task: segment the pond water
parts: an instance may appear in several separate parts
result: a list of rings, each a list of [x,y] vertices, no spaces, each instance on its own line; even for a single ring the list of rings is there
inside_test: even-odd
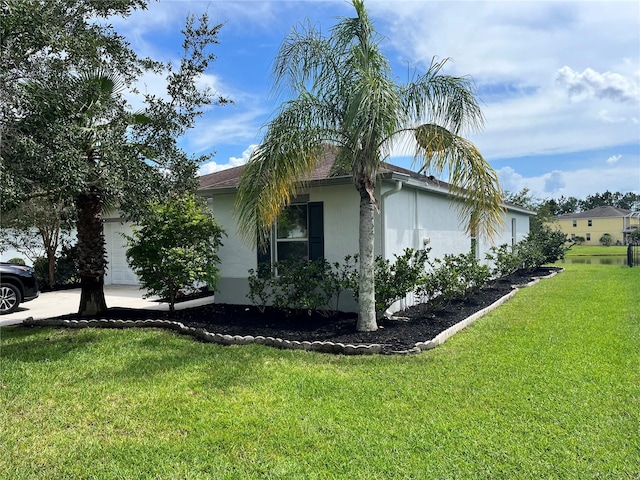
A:
[[[559,260],[556,264],[591,264],[614,265],[627,265],[627,259],[626,255],[624,256],[616,255],[618,256],[575,256],[567,257],[563,260]]]

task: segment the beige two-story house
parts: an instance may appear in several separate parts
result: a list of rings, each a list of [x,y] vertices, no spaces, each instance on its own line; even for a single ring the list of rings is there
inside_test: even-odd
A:
[[[575,241],[576,237],[583,237],[585,245],[599,245],[601,237],[607,233],[611,236],[613,245],[625,245],[629,243],[629,235],[640,226],[640,213],[609,206],[601,206],[584,212],[563,214],[555,217],[556,226],[571,239]]]

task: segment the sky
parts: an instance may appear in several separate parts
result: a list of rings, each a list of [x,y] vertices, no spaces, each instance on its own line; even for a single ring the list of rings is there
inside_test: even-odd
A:
[[[575,197],[579,199],[605,191],[640,194],[640,2],[630,1],[429,1],[364,0],[367,11],[383,41],[380,47],[390,62],[398,84],[426,71],[433,59],[450,58],[442,73],[471,78],[485,118],[484,129],[466,134],[497,172],[503,189],[516,194],[526,187],[536,199]],[[271,70],[280,45],[292,28],[308,21],[327,32],[342,17],[354,16],[354,8],[348,0],[251,1],[247,0],[161,0],[125,19],[116,18],[109,20],[119,34],[124,35],[138,54],[166,61],[179,59],[186,15],[207,13],[213,23],[222,23],[218,44],[211,48],[217,59],[200,81],[235,102],[226,106],[212,106],[179,143],[188,154],[215,154],[211,161],[200,166],[201,175],[243,164],[261,139],[265,125],[285,98],[274,93]],[[161,77],[146,75],[139,85],[143,90],[162,95],[165,87]],[[394,155],[389,162],[411,168],[411,158]],[[139,99],[130,97],[133,108]]]

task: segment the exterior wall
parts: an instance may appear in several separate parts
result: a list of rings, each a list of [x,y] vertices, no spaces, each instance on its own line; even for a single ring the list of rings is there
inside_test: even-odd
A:
[[[455,254],[469,251],[471,242],[470,237],[464,233],[464,227],[460,225],[457,212],[447,197],[443,195],[436,195],[405,186],[395,194],[390,187],[383,191],[382,210],[383,219],[381,228],[383,243],[382,248],[386,259],[393,259],[395,254],[401,254],[405,248],[431,248],[430,258],[441,257],[448,253]],[[385,191],[389,193],[385,199]],[[424,240],[428,242],[425,246]]]
[[[397,193],[390,193],[382,203],[383,226],[382,230],[383,248],[386,258],[393,259],[394,254],[400,254],[406,248],[418,249],[427,247],[431,248],[429,257],[440,258],[447,254],[458,254],[470,251],[471,245],[471,236],[465,232],[466,225],[461,221],[458,210],[449,196],[446,196],[405,187]],[[493,246],[504,244],[511,245],[520,241],[529,234],[529,215],[509,209],[503,217],[503,223],[496,236],[490,239],[477,238],[477,253],[480,260],[484,261],[485,256]],[[383,197],[385,192],[391,192],[391,187],[383,191]]]
[[[359,247],[359,195],[353,184],[318,187],[309,191],[309,202],[324,202],[324,233],[325,257],[330,263],[343,261],[346,256],[358,253]]]
[[[471,248],[471,236],[465,232],[466,225],[461,221],[457,207],[448,195],[424,191],[406,186],[394,193],[392,185],[382,189],[382,239],[385,258],[393,260],[394,255],[399,255],[407,248],[419,249],[430,248],[429,259],[441,258],[448,253],[454,255],[469,252]],[[509,209],[503,217],[503,223],[495,237],[488,239],[480,237],[476,239],[476,254],[481,263],[487,263],[485,257],[492,247],[506,244],[511,245],[520,241],[529,234],[529,215]],[[415,303],[416,299],[411,294],[389,308],[392,313]]]
[[[257,268],[257,247],[249,244],[239,235],[236,220],[233,214],[234,193],[215,195],[209,201],[214,217],[227,233],[227,237],[223,239],[223,245],[219,250],[221,274],[216,295],[216,303],[231,303],[248,304],[248,270]],[[300,192],[301,195],[308,195],[309,202],[324,202],[324,242],[325,258],[330,262],[342,262],[345,256],[358,253],[359,223],[359,195],[352,184],[332,186],[323,186]]]
[[[556,220],[553,225],[567,235],[571,239],[577,236],[581,236],[585,238],[584,245],[600,245],[600,239],[604,233],[609,233],[612,237],[612,244],[620,243],[624,244],[623,230],[624,226],[624,217],[616,217],[604,218],[600,217],[591,219],[591,226],[589,226],[589,218],[576,218],[576,227],[573,226],[574,219],[568,219]],[[586,240],[589,234],[591,240]]]
[[[530,218],[527,214],[512,210],[508,210],[503,217],[503,222],[501,227],[496,235],[493,239],[482,239],[482,252],[485,253],[489,252],[490,248],[506,244],[510,246],[523,240],[529,234],[530,226],[529,222]]]

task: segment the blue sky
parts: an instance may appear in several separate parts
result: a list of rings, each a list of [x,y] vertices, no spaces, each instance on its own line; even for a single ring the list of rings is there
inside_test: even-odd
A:
[[[470,76],[475,83],[486,121],[483,131],[468,135],[497,172],[504,189],[515,193],[526,187],[537,198],[582,197],[607,190],[640,193],[640,2],[634,1],[447,1],[366,1],[367,10],[379,33],[386,37],[382,46],[400,83],[413,71],[425,72],[433,57],[450,58],[444,73]],[[151,3],[148,9],[111,22],[139,54],[165,60],[180,58],[181,32],[186,14],[208,12],[212,22],[224,24],[214,50],[217,59],[201,81],[236,102],[229,106],[212,108],[180,142],[187,152],[195,154],[215,152],[213,160],[200,168],[203,174],[244,163],[261,138],[262,127],[284,98],[272,95],[271,65],[281,43],[292,27],[308,19],[326,32],[341,17],[354,15],[353,7],[347,0],[249,1],[195,1],[163,0]],[[142,79],[142,88],[162,95],[164,85],[161,78],[150,75]],[[410,160],[396,156],[390,162],[409,167]]]

